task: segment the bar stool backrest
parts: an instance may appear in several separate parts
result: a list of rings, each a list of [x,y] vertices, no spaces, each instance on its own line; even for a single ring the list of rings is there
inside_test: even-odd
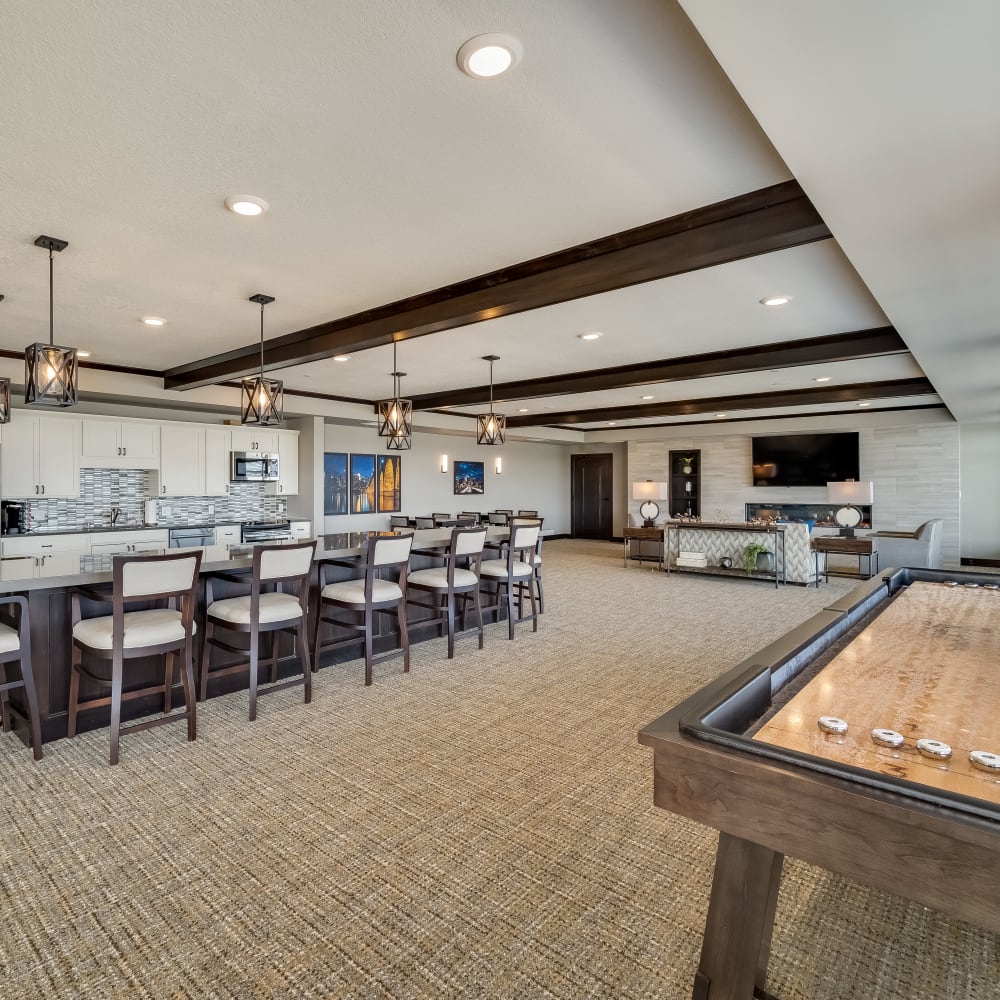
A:
[[[112,561],[114,593],[129,601],[147,598],[167,598],[191,593],[198,575],[202,552],[159,555],[115,556]]]
[[[313,560],[316,542],[314,540],[300,544],[273,546],[254,546],[254,575],[257,580],[270,582],[301,579],[309,574]]]
[[[539,523],[525,524],[514,523],[511,528],[510,539],[510,547],[512,551],[535,550],[539,539],[540,527]]]
[[[369,554],[368,563],[373,566],[388,566],[402,564],[408,561],[413,542],[413,534],[397,537],[375,537],[369,539]]]
[[[407,516],[399,515],[392,515],[390,518],[390,526],[394,528],[397,527],[401,527],[405,528],[409,526],[409,520]]]
[[[488,515],[490,525],[507,526],[509,517],[508,514],[501,512],[492,512]]]
[[[415,525],[417,529],[430,529],[436,527],[434,517],[425,517],[417,516],[415,519]]]
[[[452,532],[451,549],[454,556],[465,556],[480,553],[484,550],[487,531],[486,527],[476,527],[472,528],[454,528]]]
[[[471,515],[462,514],[457,517],[457,526],[477,526],[480,524],[478,515]]]
[[[501,509],[497,508],[495,512],[499,514],[513,515],[513,509]]]
[[[519,517],[531,517],[533,518],[538,516],[538,510],[533,510],[521,509],[517,512]]]

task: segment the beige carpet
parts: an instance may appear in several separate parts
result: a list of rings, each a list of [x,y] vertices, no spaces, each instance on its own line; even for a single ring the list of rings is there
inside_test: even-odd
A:
[[[544,555],[549,610],[537,636],[522,628],[513,644],[494,626],[481,653],[466,639],[450,663],[437,639],[416,647],[409,677],[393,661],[377,668],[375,686],[365,690],[359,661],[320,671],[311,707],[293,690],[263,699],[257,723],[246,723],[246,694],[214,700],[199,709],[199,740],[187,745],[178,726],[125,738],[120,767],[108,768],[106,731],[48,745],[40,765],[10,736],[0,738],[0,997],[683,998],[691,994],[716,843],[713,832],[652,807],[650,752],[636,743],[636,730],[714,676],[849,588],[845,580],[814,590],[623,569],[616,545],[564,541],[548,544]],[[771,965],[772,991],[783,1000],[1000,998],[1000,941],[987,933],[795,862],[787,863]]]

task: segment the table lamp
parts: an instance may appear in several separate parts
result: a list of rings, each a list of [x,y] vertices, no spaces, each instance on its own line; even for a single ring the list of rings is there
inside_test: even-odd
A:
[[[835,518],[840,527],[840,536],[854,537],[855,533],[854,529],[861,521],[863,516],[856,505],[870,505],[873,501],[873,482],[848,480],[827,483],[827,493],[829,502],[844,505],[835,513]]]
[[[655,501],[668,499],[668,484],[664,482],[658,482],[650,480],[632,482],[632,499],[642,500],[639,509],[640,516],[644,518],[644,527],[655,527],[655,519],[659,516],[660,510],[659,506]]]

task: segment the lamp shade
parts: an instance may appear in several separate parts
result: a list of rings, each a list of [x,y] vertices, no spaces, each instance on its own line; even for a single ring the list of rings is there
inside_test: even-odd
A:
[[[660,482],[649,480],[643,481],[634,481],[632,485],[632,498],[638,500],[665,500],[669,498],[668,485],[666,482]]]
[[[873,481],[858,481],[848,480],[848,481],[827,482],[827,498],[830,503],[846,505],[867,505],[873,503]]]

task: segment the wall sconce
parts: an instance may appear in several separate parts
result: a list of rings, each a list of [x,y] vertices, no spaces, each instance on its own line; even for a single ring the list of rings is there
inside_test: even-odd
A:
[[[502,474],[502,456],[497,456],[495,460],[495,474],[500,475]]]
[[[446,474],[448,471],[448,455],[443,453],[440,457],[440,466],[439,466],[441,474]]]

